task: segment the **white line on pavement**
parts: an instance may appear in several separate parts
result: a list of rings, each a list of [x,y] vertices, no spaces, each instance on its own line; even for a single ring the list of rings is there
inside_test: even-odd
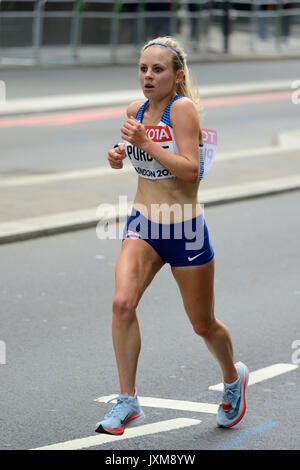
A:
[[[31,185],[37,184],[52,183],[76,179],[103,176],[109,175],[110,177],[117,176],[126,173],[136,174],[131,164],[124,164],[123,168],[121,172],[112,169],[108,166],[104,167],[99,167],[77,170],[57,172],[52,174],[36,175],[0,179],[0,187],[7,187]],[[236,150],[228,152],[224,152],[217,154],[215,162],[223,161],[242,158],[258,157],[266,155],[270,156],[288,152],[300,151],[300,143],[289,146],[270,146],[244,150]]]
[[[84,449],[108,443],[115,443],[121,440],[144,436],[178,429],[191,426],[197,425],[201,423],[200,420],[184,418],[178,418],[169,420],[153,423],[126,429],[126,433],[120,436],[116,436],[101,434],[84,438],[67,441],[55,444],[32,449],[30,450],[75,450]]]
[[[267,380],[280,375],[294,370],[298,368],[298,365],[285,363],[278,363],[249,373],[249,379],[248,386]],[[223,382],[215,385],[209,386],[209,390],[223,391]]]
[[[135,173],[132,165],[124,165],[121,173],[117,171],[112,169],[108,166],[104,167],[99,167],[79,170],[69,171],[65,171],[51,174],[27,176],[0,180],[0,187],[9,187],[30,185],[37,184],[49,183],[61,181],[71,180],[81,178],[86,178],[110,175],[110,176],[119,175],[132,172]]]
[[[145,99],[140,89],[134,90],[110,91],[100,93],[96,93],[69,95],[62,95],[47,97],[36,97],[24,99],[12,100],[7,100],[5,105],[1,106],[0,115],[11,114],[18,112],[26,113],[27,112],[39,112],[55,110],[57,111],[62,110],[73,109],[92,106],[111,106],[119,104],[125,104],[138,99]],[[290,90],[294,79],[288,80],[280,80],[253,82],[240,83],[199,87],[200,98],[216,96],[233,95],[244,93],[265,92],[279,90]]]
[[[201,420],[182,418],[178,418],[169,420],[128,428],[124,434],[120,436],[113,436],[104,434],[71,440],[32,449],[30,450],[76,450],[99,446],[103,444],[115,442],[121,440],[144,436],[178,429],[195,425],[200,424]],[[173,409],[185,411],[202,412],[216,414],[218,405],[214,404],[192,402],[180,400],[165,399],[149,397],[139,397],[140,405],[144,406]],[[249,386],[296,369],[300,366],[293,364],[278,363],[249,373]],[[107,403],[106,402],[117,396],[113,394],[108,396],[102,396],[94,401]],[[223,391],[223,382],[209,387],[209,390]]]
[[[265,195],[282,191],[295,189],[300,187],[300,174],[285,177],[254,181],[247,183],[233,185],[203,190],[199,189],[199,202],[203,204],[220,202],[224,202],[228,200],[241,199],[255,195]]]
[[[281,154],[285,156],[287,152],[299,151],[300,154],[300,131],[298,131],[297,137],[297,141],[293,141],[290,145],[286,140],[283,145],[275,145],[257,148],[242,150],[235,150],[228,152],[223,152],[216,155],[216,162],[223,160],[230,160],[234,159],[255,157],[270,156],[274,155]]]
[[[218,409],[218,405],[216,404],[186,401],[182,400],[166,399],[150,397],[139,397],[139,401],[141,406],[157,408],[171,409],[176,410],[198,412],[216,414]],[[96,402],[107,402],[113,398],[117,397],[117,394],[111,394],[113,395],[98,397],[100,398],[95,399]]]

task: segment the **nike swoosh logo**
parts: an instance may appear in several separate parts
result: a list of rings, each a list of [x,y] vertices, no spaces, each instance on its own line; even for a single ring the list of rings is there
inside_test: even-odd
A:
[[[188,257],[188,261],[192,261],[198,257],[206,251],[205,249],[204,251],[200,253],[193,257]]]
[[[130,414],[129,414],[122,420],[120,420],[121,424],[122,425],[123,425],[125,421],[126,421]]]

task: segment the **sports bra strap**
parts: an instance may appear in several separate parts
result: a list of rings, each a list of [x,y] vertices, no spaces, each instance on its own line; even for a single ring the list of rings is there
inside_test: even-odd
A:
[[[170,120],[170,112],[172,104],[177,100],[183,97],[183,95],[178,95],[174,97],[174,98],[169,104],[166,108],[161,119],[161,121],[168,125],[170,127],[172,127]]]
[[[139,109],[136,116],[136,120],[140,121],[142,124],[144,112],[149,103],[149,100],[147,100],[147,101],[143,103],[143,104]]]
[[[168,105],[165,109],[162,117],[161,120],[163,122],[169,126],[172,127],[171,123],[170,122],[170,110],[173,103],[177,100],[185,96],[181,95],[178,95],[174,97],[174,98]],[[143,103],[141,107],[139,109],[136,116],[136,120],[140,121],[142,123],[145,110],[149,103],[149,99],[147,101]]]

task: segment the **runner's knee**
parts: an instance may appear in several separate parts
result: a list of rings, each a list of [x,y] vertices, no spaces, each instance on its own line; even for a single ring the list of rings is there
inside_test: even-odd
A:
[[[214,325],[214,319],[212,318],[206,318],[208,319],[198,321],[193,323],[192,325],[195,333],[200,336],[204,338],[208,336],[211,332],[212,329]]]
[[[115,295],[113,302],[113,313],[115,317],[119,322],[130,321],[134,318],[135,315],[136,303],[127,293],[119,293]]]

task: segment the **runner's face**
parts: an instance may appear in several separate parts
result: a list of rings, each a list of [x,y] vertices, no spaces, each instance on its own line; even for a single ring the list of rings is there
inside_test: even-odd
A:
[[[172,53],[168,51],[165,47],[157,46],[151,46],[142,53],[140,61],[139,78],[144,95],[149,99],[160,100],[169,95],[175,92],[176,82],[176,73],[174,72],[171,55]]]

